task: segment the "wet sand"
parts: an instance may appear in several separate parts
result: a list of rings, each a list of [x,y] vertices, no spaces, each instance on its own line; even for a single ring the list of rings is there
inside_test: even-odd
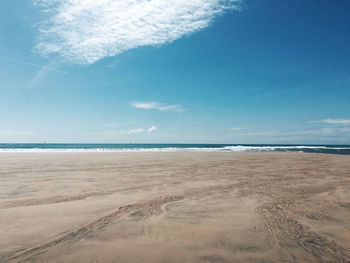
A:
[[[0,154],[0,262],[100,262],[105,263],[126,262],[130,263],[189,262],[350,262],[350,156],[294,153],[81,153],[17,154]]]

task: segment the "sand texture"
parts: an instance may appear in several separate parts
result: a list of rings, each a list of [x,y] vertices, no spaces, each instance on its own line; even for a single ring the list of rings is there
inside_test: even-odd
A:
[[[216,262],[350,262],[350,156],[294,153],[80,153],[20,154],[0,154],[0,262],[84,262],[99,263]]]

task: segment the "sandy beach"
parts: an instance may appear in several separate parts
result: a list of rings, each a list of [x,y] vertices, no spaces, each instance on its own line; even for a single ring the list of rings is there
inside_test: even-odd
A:
[[[0,262],[100,262],[105,263],[126,262],[131,263],[150,262],[350,262],[350,156],[319,154],[291,153],[49,153],[2,153],[0,157]]]

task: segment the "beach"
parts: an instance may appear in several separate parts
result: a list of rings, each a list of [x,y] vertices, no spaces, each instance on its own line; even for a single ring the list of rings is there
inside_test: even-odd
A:
[[[98,262],[102,263],[127,262],[290,262],[350,262],[350,156],[333,154],[283,153],[234,153],[230,152],[194,153],[4,153],[0,154],[0,262]]]

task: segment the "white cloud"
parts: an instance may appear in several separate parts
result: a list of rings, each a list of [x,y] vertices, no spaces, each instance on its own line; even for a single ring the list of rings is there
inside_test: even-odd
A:
[[[137,128],[135,129],[130,129],[128,132],[128,134],[139,133],[143,132],[146,130],[142,128]]]
[[[150,128],[146,129],[142,128],[130,129],[128,132],[128,134],[132,134],[146,132],[150,133],[158,129],[157,128],[155,125],[152,125]]]
[[[48,19],[41,22],[39,41],[34,50],[45,56],[52,54],[57,54],[77,63],[90,64],[105,57],[114,56],[127,50],[143,46],[155,46],[171,42],[181,37],[206,28],[212,23],[213,19],[221,14],[226,10],[232,9],[239,10],[240,0],[121,0],[33,0],[34,4],[42,8]]]
[[[154,102],[132,102],[134,103],[130,103],[130,105],[136,108],[149,110],[150,109],[155,109],[161,111],[183,112],[186,110],[180,105],[174,104],[171,105],[162,103]]]
[[[314,121],[310,121],[313,123],[320,123],[335,124],[350,124],[350,120],[346,119],[322,119],[324,120]]]
[[[151,126],[148,130],[147,128],[147,132],[151,133],[152,132],[158,129],[157,128],[157,127],[153,125],[154,126]]]

